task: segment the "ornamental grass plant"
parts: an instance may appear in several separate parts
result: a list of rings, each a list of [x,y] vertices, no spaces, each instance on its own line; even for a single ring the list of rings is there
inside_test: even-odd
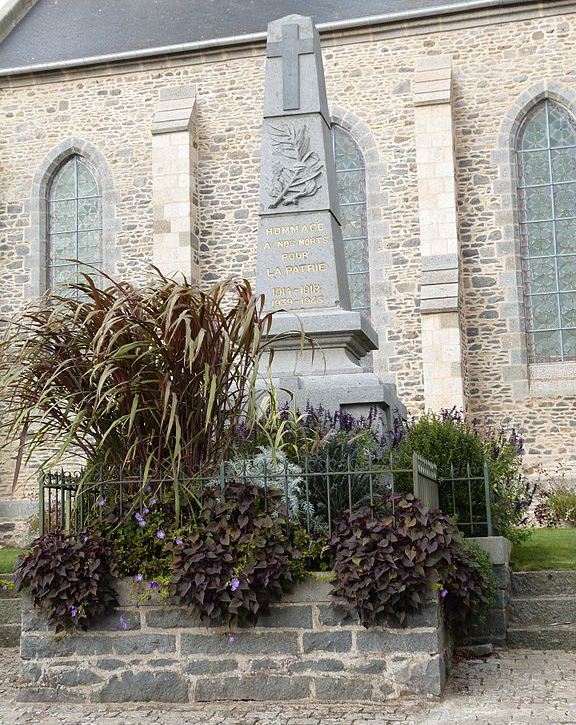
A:
[[[0,346],[0,402],[3,412],[0,425],[7,445],[16,445],[19,452],[15,475],[17,479],[23,456],[52,449],[44,466],[55,466],[73,451],[85,461],[86,480],[96,468],[100,477],[113,478],[116,471],[138,488],[152,475],[175,480],[192,477],[201,465],[206,471],[228,457],[236,428],[252,426],[256,410],[256,385],[260,360],[265,356],[272,315],[263,311],[264,297],[254,294],[248,281],[228,282],[203,290],[185,280],[176,281],[155,270],[144,286],[118,281],[99,273],[108,286],[99,289],[90,273],[60,294],[53,292],[28,307],[7,324]]]

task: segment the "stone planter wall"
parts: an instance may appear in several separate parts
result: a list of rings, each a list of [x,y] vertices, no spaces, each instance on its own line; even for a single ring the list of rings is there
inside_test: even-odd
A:
[[[440,695],[451,651],[437,601],[409,620],[405,629],[395,623],[366,629],[329,602],[329,583],[310,577],[276,606],[269,617],[261,618],[258,627],[235,630],[204,627],[186,608],[162,605],[158,600],[136,608],[128,602],[126,584],[121,589],[122,607],[84,633],[55,636],[27,599],[23,603],[21,651],[23,673],[31,685],[21,699],[44,699],[51,694],[60,700],[106,702],[143,701],[182,702],[228,700],[256,700],[381,701],[409,693]],[[129,628],[121,629],[120,616]]]
[[[467,647],[490,644],[494,646],[506,646],[507,638],[507,628],[511,586],[511,577],[509,563],[512,546],[511,542],[503,537],[478,537],[473,540],[489,554],[498,584],[498,592],[496,601],[486,614],[485,621],[476,623],[469,626],[467,631],[459,637],[457,644]]]

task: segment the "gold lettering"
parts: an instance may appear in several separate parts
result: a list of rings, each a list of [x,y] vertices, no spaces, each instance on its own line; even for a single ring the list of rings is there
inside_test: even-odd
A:
[[[282,261],[290,260],[307,259],[309,254],[309,251],[304,251],[300,252],[288,252],[281,255]]]

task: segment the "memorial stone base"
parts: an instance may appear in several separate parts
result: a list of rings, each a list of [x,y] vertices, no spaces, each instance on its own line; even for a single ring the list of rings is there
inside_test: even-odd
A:
[[[441,695],[452,650],[441,616],[438,602],[432,602],[403,627],[391,620],[386,626],[365,628],[330,602],[328,581],[311,576],[273,608],[271,615],[261,619],[257,627],[235,630],[205,627],[186,608],[166,605],[157,599],[137,608],[130,604],[127,583],[121,581],[121,605],[117,611],[96,624],[87,632],[55,636],[28,600],[23,603],[21,651],[23,675],[29,684],[19,696],[23,701],[54,699],[73,702],[124,702],[131,701],[192,702],[229,700],[304,701],[334,702],[343,701],[380,702],[407,694]],[[120,615],[128,627],[121,628]]]

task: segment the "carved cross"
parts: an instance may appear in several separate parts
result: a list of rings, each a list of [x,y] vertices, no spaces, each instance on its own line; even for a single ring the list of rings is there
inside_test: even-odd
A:
[[[299,24],[291,24],[282,26],[282,41],[267,44],[267,57],[282,57],[283,106],[283,110],[296,110],[300,108],[300,68],[299,59],[300,55],[314,53],[313,38],[299,39]]]

